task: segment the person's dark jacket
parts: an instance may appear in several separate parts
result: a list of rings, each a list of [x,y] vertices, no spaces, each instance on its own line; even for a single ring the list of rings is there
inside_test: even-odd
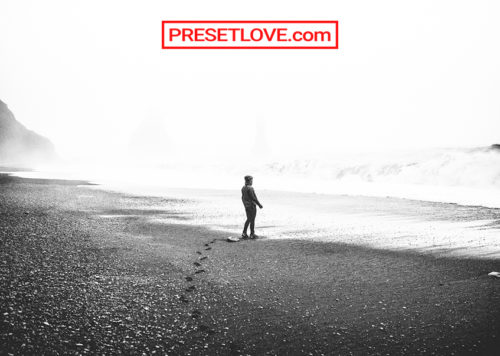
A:
[[[254,190],[252,186],[250,185],[246,185],[241,189],[242,195],[242,200],[245,207],[246,208],[248,208],[255,207],[256,204],[260,207],[262,206],[258,200]]]

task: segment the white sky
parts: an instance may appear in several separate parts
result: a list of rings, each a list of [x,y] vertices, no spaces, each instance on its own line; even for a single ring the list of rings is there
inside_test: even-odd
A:
[[[50,138],[62,156],[67,158],[128,155],[131,140],[163,141],[151,147],[161,155],[203,154],[210,155],[247,152],[254,148],[256,131],[266,132],[267,142],[257,141],[275,154],[379,148],[488,145],[500,139],[500,1],[252,1],[41,1],[3,0],[0,13],[0,99],[6,102],[19,120],[30,128]],[[184,50],[169,51],[161,49],[161,20],[339,20],[340,50]]]

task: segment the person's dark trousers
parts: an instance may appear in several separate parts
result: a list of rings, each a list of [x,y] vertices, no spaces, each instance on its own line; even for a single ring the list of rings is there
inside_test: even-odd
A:
[[[254,234],[255,221],[256,215],[256,206],[254,205],[250,207],[245,207],[245,208],[247,219],[244,226],[244,233],[248,232],[247,231],[248,226],[250,225],[250,230],[251,234]]]

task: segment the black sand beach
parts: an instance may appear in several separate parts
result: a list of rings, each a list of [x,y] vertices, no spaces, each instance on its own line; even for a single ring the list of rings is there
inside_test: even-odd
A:
[[[493,260],[438,258],[411,253],[385,251],[340,244],[299,241],[258,240],[227,243],[226,234],[187,224],[180,215],[177,224],[166,225],[149,218],[157,216],[176,217],[165,198],[129,196],[89,189],[84,182],[25,179],[0,175],[0,354],[152,354],[231,355],[235,354],[324,355],[476,354],[496,355],[500,349],[500,280],[487,277],[488,272],[500,270],[500,262]]]

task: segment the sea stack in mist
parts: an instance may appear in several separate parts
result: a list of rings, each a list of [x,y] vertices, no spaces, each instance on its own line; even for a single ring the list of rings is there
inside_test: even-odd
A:
[[[0,100],[0,164],[19,167],[31,167],[52,161],[56,158],[56,154],[53,144],[46,138],[34,132],[29,130],[16,120],[14,116],[5,103]]]

